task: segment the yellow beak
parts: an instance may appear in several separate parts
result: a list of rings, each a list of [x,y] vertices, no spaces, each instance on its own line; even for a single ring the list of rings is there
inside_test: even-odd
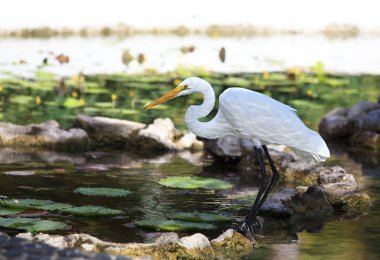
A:
[[[180,86],[179,86],[162,96],[145,107],[144,109],[150,109],[159,104],[166,102],[166,101],[171,99],[177,96],[179,92],[184,88]]]

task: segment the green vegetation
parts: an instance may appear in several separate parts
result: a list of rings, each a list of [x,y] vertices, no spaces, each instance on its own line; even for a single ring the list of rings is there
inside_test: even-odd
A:
[[[169,219],[182,220],[182,221],[199,222],[218,222],[231,221],[234,219],[232,215],[228,215],[211,213],[203,213],[196,211],[192,212],[173,212],[165,214]]]
[[[63,203],[57,203],[53,201],[49,200],[29,199],[9,199],[5,200],[0,200],[0,215],[9,215],[13,214],[20,213],[27,209],[37,209],[51,211],[57,211],[63,214],[67,214],[81,216],[108,216],[121,214],[124,212],[120,210],[113,209],[97,206],[92,206],[90,205],[77,207],[69,204]],[[23,209],[18,212],[16,210],[18,209]]]
[[[175,99],[150,111],[144,111],[143,107],[148,103],[169,90],[188,76],[199,76],[204,78],[212,84],[217,95],[221,94],[227,87],[242,87],[261,92],[296,108],[301,117],[309,127],[316,129],[320,118],[329,110],[339,105],[346,107],[363,100],[376,101],[380,84],[380,76],[368,75],[355,76],[347,75],[331,75],[325,72],[323,63],[318,62],[311,69],[311,74],[299,68],[291,68],[285,72],[241,73],[227,74],[210,72],[199,68],[191,70],[181,67],[172,73],[158,74],[151,72],[130,75],[118,73],[107,75],[92,75],[84,76],[80,73],[70,78],[58,78],[54,75],[40,70],[35,72],[37,80],[33,81],[12,75],[7,78],[0,79],[0,93],[2,97],[0,101],[0,121],[4,121],[23,124],[28,123],[37,123],[53,119],[57,120],[64,128],[70,127],[75,117],[79,112],[90,115],[98,115],[149,123],[158,117],[171,117],[179,128],[185,128],[183,117],[188,105],[201,102],[201,97],[196,95]]]
[[[25,231],[34,233],[38,232],[49,231],[60,229],[65,229],[69,227],[64,223],[50,220],[42,220],[38,218],[22,218],[16,217],[18,218],[0,218],[0,226],[8,228],[25,230]]]
[[[81,187],[74,190],[75,193],[79,193],[83,195],[92,196],[100,196],[113,197],[117,197],[128,196],[130,193],[130,191],[124,189],[108,188],[95,188]]]
[[[97,206],[82,206],[80,207],[76,207],[64,208],[60,210],[61,213],[74,215],[79,216],[109,216],[121,214],[124,212],[120,210],[111,209]]]
[[[202,223],[198,223],[182,221],[174,220],[148,219],[150,220],[145,220],[135,221],[134,223],[139,226],[141,227],[155,229],[169,231],[183,231],[196,230],[200,230],[215,229],[214,225],[210,224]]]
[[[159,184],[169,187],[173,188],[188,189],[212,189],[216,190],[221,189],[229,189],[233,187],[233,185],[227,182],[221,180],[210,178],[183,176],[185,177],[170,177],[163,179],[159,180]]]

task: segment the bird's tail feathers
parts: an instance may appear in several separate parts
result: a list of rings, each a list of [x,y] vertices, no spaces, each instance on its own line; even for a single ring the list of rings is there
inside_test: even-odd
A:
[[[313,160],[317,162],[321,162],[326,160],[328,157],[323,156],[318,154],[308,152],[292,148],[297,155],[298,156],[304,159]]]

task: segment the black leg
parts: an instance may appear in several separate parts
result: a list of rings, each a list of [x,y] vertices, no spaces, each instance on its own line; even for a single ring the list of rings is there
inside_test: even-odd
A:
[[[274,165],[272,158],[271,158],[266,146],[264,145],[262,146],[266,156],[271,168],[273,176],[272,174],[272,176],[271,181],[267,189],[262,197],[258,206],[257,214],[258,211],[262,206],[268,196],[272,190],[274,186],[275,186],[279,179],[279,174]]]
[[[258,212],[261,199],[264,193],[267,188],[268,180],[268,178],[265,167],[262,154],[262,150],[261,146],[260,148],[255,147],[255,151],[258,163],[259,163],[260,170],[262,179],[261,182],[258,194],[257,195],[254,204],[251,209],[243,224],[239,227],[240,231],[244,234],[246,233],[248,229],[254,234],[254,230],[252,230],[252,225],[254,221],[255,223],[257,212]]]
[[[262,179],[259,191],[251,210],[246,218],[244,223],[239,227],[239,231],[245,235],[246,235],[248,230],[253,234],[255,233],[255,229],[252,224],[255,224],[257,215],[260,209],[268,196],[278,181],[279,177],[279,174],[275,167],[272,159],[270,156],[266,146],[264,145],[260,148],[255,148],[255,150],[260,168]],[[271,181],[268,186],[268,178],[265,167],[262,153],[262,149],[263,150],[271,168],[272,172],[272,176]]]

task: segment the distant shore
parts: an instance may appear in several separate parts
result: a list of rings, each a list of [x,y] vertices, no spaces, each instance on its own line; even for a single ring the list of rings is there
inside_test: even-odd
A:
[[[358,26],[349,24],[340,24],[332,23],[319,30],[312,31],[287,29],[277,29],[269,27],[250,25],[212,25],[202,28],[191,28],[184,26],[179,26],[171,28],[159,28],[141,29],[122,24],[118,24],[114,26],[98,27],[83,27],[78,29],[68,28],[55,28],[47,27],[25,28],[10,30],[0,30],[0,38],[39,38],[62,37],[78,36],[85,37],[102,37],[115,36],[123,38],[135,35],[147,34],[148,35],[175,35],[179,36],[194,35],[205,35],[211,37],[251,37],[260,36],[314,34],[321,34],[328,38],[349,38],[356,37],[360,35],[365,35],[380,36],[380,29],[368,31],[360,29]]]

